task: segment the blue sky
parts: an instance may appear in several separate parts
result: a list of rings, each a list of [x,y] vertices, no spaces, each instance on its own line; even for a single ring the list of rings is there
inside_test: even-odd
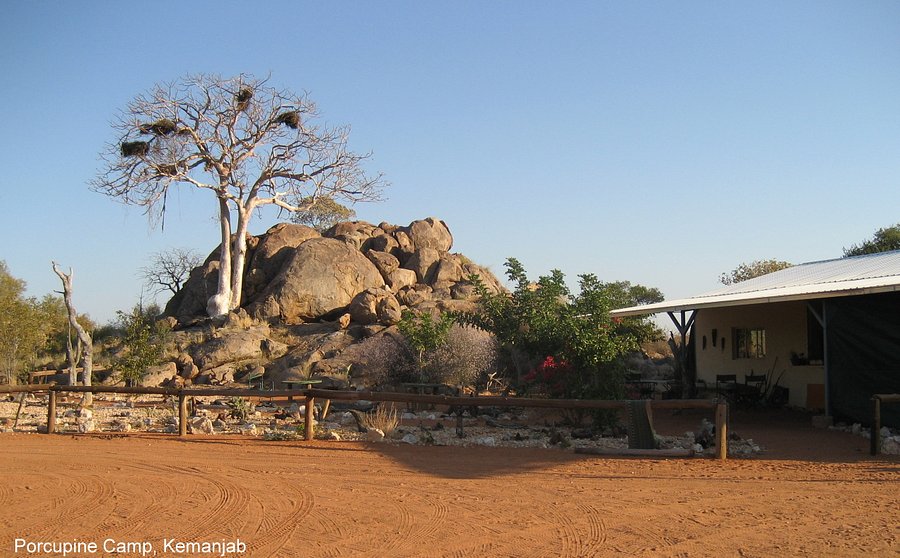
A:
[[[557,267],[573,280],[580,272],[657,287],[672,299],[716,288],[718,275],[747,260],[775,258],[797,263],[841,256],[842,249],[900,220],[900,2],[889,1],[845,2],[226,2],[30,2],[6,0],[0,19],[0,203],[6,210],[0,226],[4,241],[0,256],[36,297],[60,288],[49,260],[74,267],[77,307],[102,323],[135,303],[142,292],[137,272],[152,252],[178,246],[207,253],[219,242],[210,193],[180,192],[171,203],[164,232],[151,226],[141,212],[87,189],[100,167],[98,155],[114,136],[109,124],[130,99],[157,83],[194,73],[270,75],[274,84],[311,94],[329,124],[351,124],[353,149],[374,154],[367,167],[384,173],[391,185],[384,203],[355,206],[361,220],[402,224],[431,215],[445,219],[456,237],[454,249],[501,274],[506,257],[518,257],[534,277]],[[252,226],[260,234],[275,222],[267,213]]]

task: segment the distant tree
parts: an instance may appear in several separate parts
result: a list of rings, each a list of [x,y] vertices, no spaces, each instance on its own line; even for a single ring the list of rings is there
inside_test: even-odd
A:
[[[772,259],[768,260],[759,260],[748,263],[742,263],[729,273],[723,273],[720,277],[720,282],[725,285],[730,285],[741,282],[791,267],[794,265],[788,262]]]
[[[24,369],[25,363],[36,355],[37,350],[43,345],[47,337],[47,328],[39,302],[32,298],[24,297],[26,282],[11,275],[4,261],[0,261],[0,363],[4,372],[6,383],[12,383]]]
[[[155,253],[150,257],[150,265],[140,268],[140,274],[151,293],[158,294],[167,290],[174,294],[178,292],[188,278],[191,271],[202,263],[202,258],[197,252],[182,248],[172,248],[167,250]]]
[[[340,222],[352,220],[356,215],[355,211],[338,203],[329,197],[323,197],[307,209],[301,210],[292,214],[292,221],[312,227],[321,232]],[[303,198],[302,203],[310,203],[313,201]]]
[[[324,198],[338,198],[352,202],[378,200],[383,184],[381,176],[368,177],[361,165],[368,157],[348,150],[349,127],[327,127],[319,122],[316,106],[307,96],[273,88],[265,81],[242,75],[228,79],[201,74],[157,87],[131,101],[114,125],[119,135],[102,156],[107,166],[93,182],[93,190],[143,208],[151,219],[164,217],[170,188],[184,185],[210,191],[216,200],[221,237],[217,293],[208,301],[208,314],[221,315],[240,306],[247,251],[247,230],[254,211],[268,204],[293,213],[311,208]]]
[[[879,229],[875,232],[872,239],[866,240],[858,245],[855,244],[843,249],[844,257],[849,257],[895,250],[900,249],[900,223],[893,226]]]

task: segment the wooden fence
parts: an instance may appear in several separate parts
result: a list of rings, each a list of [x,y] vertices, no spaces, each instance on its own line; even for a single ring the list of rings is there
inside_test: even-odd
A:
[[[900,403],[900,394],[877,394],[872,397],[873,405],[873,422],[870,434],[870,451],[871,455],[878,455],[881,451],[881,437],[880,433],[881,427],[881,407],[882,403]]]
[[[94,386],[69,386],[41,384],[17,386],[0,386],[0,393],[21,393],[48,392],[47,433],[54,433],[56,429],[57,394],[64,392],[80,393],[151,394],[178,397],[178,435],[187,435],[188,401],[190,397],[261,397],[268,398],[301,396],[305,398],[306,409],[313,409],[316,398],[345,401],[373,401],[415,404],[428,404],[465,407],[505,407],[600,410],[625,410],[630,401],[618,400],[544,399],[494,396],[449,396],[386,392],[326,390],[314,388],[264,391],[248,389],[218,388],[186,388]],[[718,400],[695,399],[680,400],[645,400],[654,409],[709,409],[715,412],[717,458],[724,461],[727,457],[727,404]],[[313,440],[313,421],[306,421],[305,440]]]

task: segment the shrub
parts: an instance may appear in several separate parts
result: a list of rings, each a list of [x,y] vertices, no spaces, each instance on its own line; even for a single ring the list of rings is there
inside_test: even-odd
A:
[[[130,313],[117,312],[118,318],[123,334],[122,341],[125,351],[123,355],[115,360],[114,366],[120,371],[123,379],[130,384],[138,383],[146,374],[147,368],[158,364],[162,361],[171,333],[169,326],[163,321],[155,320],[160,311],[155,305],[145,309],[137,304]]]
[[[426,356],[427,364],[425,377],[431,382],[455,385],[485,385],[487,376],[496,368],[498,361],[498,348],[496,337],[490,333],[472,326],[453,324],[448,333],[445,343],[430,351]]]
[[[251,414],[254,410],[254,407],[250,401],[242,397],[232,397],[228,400],[229,414],[232,418],[242,422],[246,422]]]
[[[393,383],[409,372],[412,366],[409,350],[404,343],[403,339],[388,335],[377,335],[366,339],[360,343],[360,352],[364,355],[359,362],[354,362],[351,373],[354,382],[361,382],[370,387]]]

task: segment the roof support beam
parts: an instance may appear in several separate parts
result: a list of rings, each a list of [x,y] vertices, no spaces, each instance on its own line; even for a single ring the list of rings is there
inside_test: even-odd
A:
[[[686,318],[686,311],[682,310],[680,313],[680,321],[673,312],[666,312],[675,325],[682,337],[684,339],[692,326],[694,322],[697,312],[696,310],[692,311],[690,316]]]

